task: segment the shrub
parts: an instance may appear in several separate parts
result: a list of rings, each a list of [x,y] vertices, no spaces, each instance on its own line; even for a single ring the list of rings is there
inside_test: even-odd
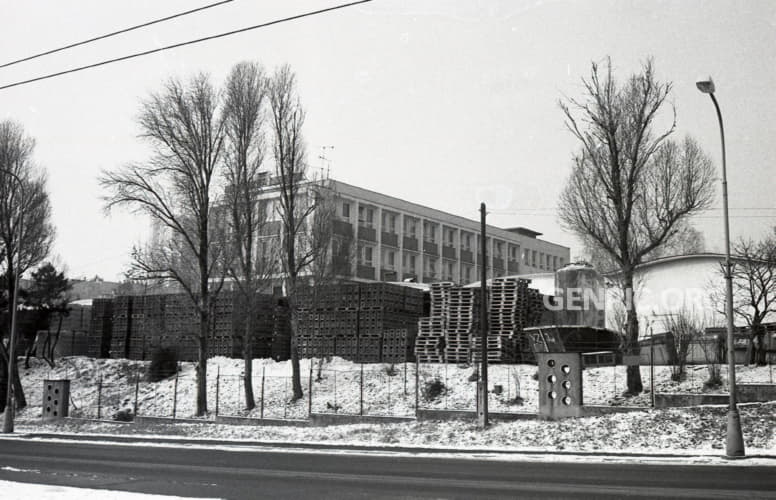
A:
[[[113,419],[117,421],[128,422],[133,421],[134,417],[132,408],[122,408],[121,410],[117,411],[114,415]]]
[[[177,362],[178,364],[177,352],[175,349],[167,347],[161,347],[154,350],[151,355],[151,362],[148,367],[146,375],[149,382],[157,382],[174,375],[177,371]]]
[[[424,400],[428,401],[432,401],[443,395],[447,393],[447,389],[443,382],[438,378],[433,379],[433,380],[425,382],[422,388],[421,392]]]

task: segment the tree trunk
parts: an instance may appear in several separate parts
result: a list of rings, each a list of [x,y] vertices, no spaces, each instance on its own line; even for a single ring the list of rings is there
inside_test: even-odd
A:
[[[638,343],[639,329],[633,282],[634,280],[634,273],[633,269],[626,269],[624,272],[624,284],[623,288],[626,310],[626,354],[634,356],[640,354],[640,347]],[[636,395],[642,392],[643,388],[640,370],[640,365],[627,365],[627,386],[626,395]]]
[[[197,385],[197,393],[196,416],[204,416],[207,412],[207,352],[209,317],[209,306],[205,298],[201,298],[200,320],[198,350],[198,360],[196,369]]]
[[[28,405],[26,399],[21,382],[18,370],[18,363],[14,363],[13,372],[13,376],[14,396],[17,410],[25,408]],[[8,369],[6,361],[4,357],[0,356],[0,413],[4,412],[7,393],[8,373]]]
[[[245,399],[246,409],[249,411],[256,407],[252,381],[252,369],[253,355],[252,351],[253,329],[253,318],[254,310],[253,305],[254,297],[249,295],[247,298],[247,312],[245,320],[245,326],[243,338],[244,372],[244,379]]]
[[[291,313],[291,347],[292,381],[293,395],[292,400],[295,401],[302,399],[304,395],[301,384],[300,367],[300,362],[298,354],[297,343],[298,320],[296,311],[292,308]]]

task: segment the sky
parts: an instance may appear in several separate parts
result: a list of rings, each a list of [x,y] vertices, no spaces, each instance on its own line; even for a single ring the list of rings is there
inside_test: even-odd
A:
[[[488,223],[501,227],[524,226],[543,233],[543,239],[571,247],[572,259],[583,254],[577,238],[561,229],[555,209],[577,145],[565,126],[558,99],[582,97],[581,77],[589,74],[591,62],[610,57],[620,81],[636,71],[647,57],[653,57],[659,80],[674,82],[671,100],[677,115],[676,139],[692,134],[719,166],[721,162],[719,130],[712,102],[694,87],[698,77],[713,75],[725,124],[732,238],[760,238],[776,224],[776,2],[704,0],[646,1],[605,0],[463,1],[375,0],[371,3],[0,91],[0,118],[17,120],[36,141],[35,161],[47,171],[57,237],[51,257],[71,275],[118,280],[129,263],[130,248],[150,235],[149,220],[124,210],[103,211],[103,192],[96,181],[101,172],[148,158],[148,148],[138,137],[137,117],[141,100],[160,88],[166,79],[207,72],[219,86],[233,64],[251,59],[270,69],[288,62],[297,74],[300,96],[308,114],[304,130],[311,168],[327,168],[334,179],[477,220],[480,201],[488,203]],[[46,50],[214,2],[176,0],[123,2],[48,0],[29,2],[0,0],[0,64]],[[0,69],[0,86],[49,73],[335,5],[337,1],[238,1],[103,41]],[[691,221],[705,236],[708,251],[724,251],[720,193],[713,207]]]

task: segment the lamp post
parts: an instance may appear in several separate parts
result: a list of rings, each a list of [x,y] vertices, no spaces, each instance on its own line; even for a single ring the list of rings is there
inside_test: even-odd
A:
[[[5,395],[5,411],[3,421],[3,433],[13,433],[14,404],[13,383],[13,369],[16,358],[16,312],[19,294],[19,274],[18,270],[21,257],[22,233],[22,210],[20,201],[19,206],[19,223],[17,228],[16,245],[16,263],[17,271],[14,276],[13,291],[13,304],[9,304],[11,311],[11,327],[10,340],[8,344],[8,384]],[[24,185],[18,175],[8,170],[0,169],[0,173],[9,174],[19,185],[20,200],[24,200]]]
[[[727,333],[727,348],[729,379],[729,405],[727,419],[726,456],[730,458],[738,458],[746,456],[740,422],[740,417],[736,402],[735,356],[733,338],[733,329],[734,325],[733,314],[732,272],[730,249],[730,242],[726,169],[725,139],[722,117],[719,106],[714,94],[715,86],[712,77],[697,80],[696,85],[700,91],[709,95],[715,107],[719,124],[721,139],[722,161],[722,185],[725,250],[726,311]]]

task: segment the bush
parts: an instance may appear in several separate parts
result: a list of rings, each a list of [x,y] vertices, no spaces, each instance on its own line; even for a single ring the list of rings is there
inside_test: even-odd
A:
[[[425,382],[422,388],[421,392],[423,397],[425,401],[431,401],[435,400],[439,397],[447,393],[447,389],[443,382],[438,378],[433,379],[433,380]]]
[[[123,408],[115,413],[113,419],[117,421],[130,422],[134,420],[134,416],[132,408]]]
[[[177,352],[174,348],[161,347],[154,350],[151,355],[151,362],[148,367],[146,375],[149,382],[157,382],[167,378],[173,375],[177,372],[177,362],[178,364]]]

